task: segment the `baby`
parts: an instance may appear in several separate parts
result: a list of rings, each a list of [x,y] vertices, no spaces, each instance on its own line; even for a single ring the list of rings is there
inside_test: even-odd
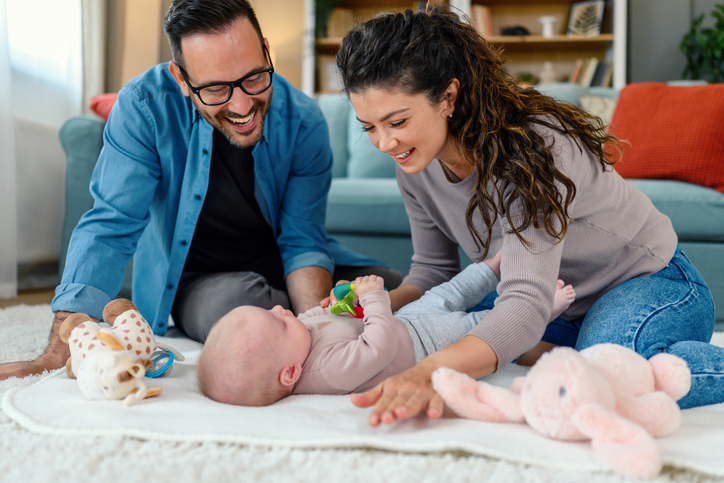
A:
[[[205,395],[219,402],[245,406],[263,406],[271,404],[291,394],[348,394],[368,390],[387,378],[410,368],[432,353],[464,337],[484,316],[487,311],[467,313],[466,309],[475,305],[486,295],[494,290],[498,282],[500,259],[496,257],[469,266],[451,280],[428,291],[419,300],[409,304],[393,315],[389,295],[383,288],[383,279],[373,275],[355,279],[356,292],[364,312],[363,320],[348,314],[332,315],[328,308],[316,307],[296,317],[290,311],[278,306],[268,310],[252,306],[240,306],[222,317],[210,332],[198,362],[198,377],[200,388]],[[551,321],[557,317],[573,302],[575,295],[573,288],[558,280]]]

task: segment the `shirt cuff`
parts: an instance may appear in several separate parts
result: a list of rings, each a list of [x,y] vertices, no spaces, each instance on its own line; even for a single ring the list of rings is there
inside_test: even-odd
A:
[[[51,304],[52,312],[65,311],[77,313],[84,313],[92,317],[101,319],[104,308],[112,299],[103,291],[89,285],[73,283],[59,285],[56,289],[56,294]]]
[[[288,274],[297,269],[309,266],[317,266],[325,269],[331,273],[334,271],[334,262],[329,256],[321,252],[305,252],[288,259],[284,264],[284,270],[285,268],[284,277],[286,278]]]

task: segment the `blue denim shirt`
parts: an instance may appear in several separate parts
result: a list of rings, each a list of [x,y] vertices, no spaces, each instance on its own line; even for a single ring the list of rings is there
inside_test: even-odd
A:
[[[208,187],[213,128],[199,113],[191,101],[181,93],[166,64],[157,66],[127,83],[120,92],[104,131],[104,144],[91,180],[90,189],[95,206],[82,217],[70,240],[64,273],[52,304],[52,311],[82,312],[100,319],[104,306],[120,291],[127,262],[133,255],[133,300],[156,334],[165,333],[177,287]],[[324,232],[327,195],[331,182],[332,155],[326,121],[316,103],[275,74],[271,102],[265,121],[261,140],[253,149],[255,168],[255,195],[264,216],[273,229],[282,257],[285,275],[304,266],[319,266],[333,273],[334,265],[381,265],[378,261],[363,257],[345,249]]]

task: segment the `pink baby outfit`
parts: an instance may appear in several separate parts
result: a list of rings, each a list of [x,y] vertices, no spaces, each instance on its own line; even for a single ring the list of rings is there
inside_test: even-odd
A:
[[[404,323],[393,316],[388,293],[381,290],[366,293],[360,297],[360,305],[364,306],[365,319],[355,318],[349,314],[333,315],[326,308],[316,307],[299,316],[312,333],[312,349],[304,363],[301,377],[291,394],[346,394],[366,391],[389,377],[412,367],[415,363],[415,356],[411,337]]]

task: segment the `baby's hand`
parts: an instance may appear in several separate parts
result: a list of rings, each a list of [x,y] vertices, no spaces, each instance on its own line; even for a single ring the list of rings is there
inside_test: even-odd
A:
[[[361,297],[362,295],[372,291],[379,290],[384,290],[384,279],[376,275],[367,275],[369,276],[359,277],[354,281],[356,293],[357,297]]]

